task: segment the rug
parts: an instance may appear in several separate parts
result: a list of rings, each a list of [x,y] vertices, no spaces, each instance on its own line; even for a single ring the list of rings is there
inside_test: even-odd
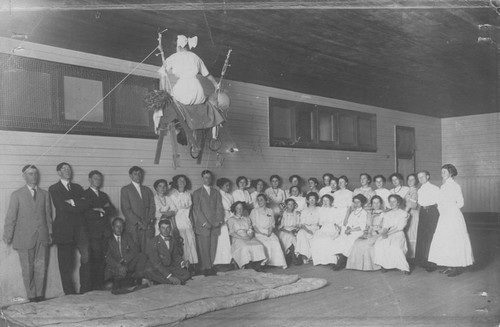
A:
[[[301,278],[296,275],[289,275],[265,273],[258,273],[252,270],[238,270],[207,277],[196,277],[184,286],[164,285],[157,285],[124,295],[114,295],[106,291],[95,291],[80,295],[65,296],[38,303],[30,303],[14,305],[5,308],[3,312],[7,320],[22,326],[76,326],[80,327],[101,326],[120,326],[127,327],[168,325],[209,312],[233,307],[248,303],[316,290],[326,285],[326,280],[315,278]]]

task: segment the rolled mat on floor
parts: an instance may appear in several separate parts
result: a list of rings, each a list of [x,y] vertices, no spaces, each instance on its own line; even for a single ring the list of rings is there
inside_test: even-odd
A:
[[[209,312],[233,307],[252,302],[316,290],[326,285],[327,281],[323,279],[313,278],[301,278],[296,275],[287,275],[264,273],[258,273],[252,270],[240,270],[209,277],[202,277],[189,280],[185,286],[159,285],[137,291],[132,293],[116,296],[106,291],[95,291],[81,295],[75,295],[65,296],[42,302],[12,305],[2,311],[7,320],[22,326],[111,326],[154,326],[171,324]]]

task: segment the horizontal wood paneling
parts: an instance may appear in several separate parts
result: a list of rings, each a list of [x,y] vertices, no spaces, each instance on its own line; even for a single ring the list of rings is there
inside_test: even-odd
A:
[[[498,197],[500,190],[500,113],[487,114],[442,119],[442,148],[443,162],[455,164],[459,174],[456,180],[461,184],[465,199],[464,211],[489,212],[500,212],[500,204]]]
[[[201,181],[200,172],[204,169],[210,169],[219,177],[227,177],[233,180],[240,175],[245,175],[252,179],[259,178],[267,179],[272,174],[280,174],[286,181],[291,174],[299,174],[305,178],[312,177],[320,178],[325,172],[333,172],[336,176],[347,175],[351,181],[351,189],[358,186],[358,177],[361,172],[388,175],[394,171],[394,129],[396,125],[414,127],[416,132],[417,148],[416,156],[417,160],[416,168],[429,170],[434,179],[438,177],[441,164],[441,119],[321,97],[314,96],[267,87],[231,81],[225,81],[225,89],[229,94],[232,102],[228,121],[224,128],[223,136],[226,144],[234,144],[239,148],[239,152],[220,154],[224,161],[222,166],[218,163],[215,153],[207,150],[200,165],[188,155],[188,148],[180,146],[180,167],[173,170],[169,138],[165,139],[160,165],[153,164],[157,140],[83,135],[67,135],[10,131],[0,131],[0,174],[2,182],[0,188],[0,230],[2,234],[6,208],[9,194],[23,183],[20,168],[27,163],[35,163],[41,171],[41,187],[46,189],[59,179],[54,167],[61,161],[69,162],[74,167],[74,181],[88,187],[87,175],[90,170],[99,169],[105,176],[105,191],[109,194],[113,203],[119,208],[119,193],[122,186],[129,183],[128,170],[131,165],[140,165],[146,170],[145,185],[151,186],[157,178],[171,179],[175,174],[186,174],[197,188]],[[377,152],[371,153],[306,149],[294,149],[273,147],[269,146],[268,97],[273,97],[377,114]],[[12,298],[23,294],[18,269],[16,275],[2,263],[0,270],[0,281],[2,285],[16,278],[15,287],[9,287],[5,292],[0,287],[0,304],[10,302]],[[18,262],[14,252],[6,253],[5,244],[0,244],[0,261]],[[101,68],[108,70],[112,63]],[[78,54],[79,58],[85,58],[85,54]],[[57,292],[57,288],[52,288],[50,292]],[[52,255],[51,267],[55,264]]]

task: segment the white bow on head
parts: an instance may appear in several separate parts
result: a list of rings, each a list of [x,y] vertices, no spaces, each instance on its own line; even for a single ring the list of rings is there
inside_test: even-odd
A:
[[[195,48],[197,46],[198,38],[197,36],[196,36],[189,38],[183,35],[178,35],[177,38],[177,47],[179,47],[184,48],[187,44],[189,47],[189,49]]]

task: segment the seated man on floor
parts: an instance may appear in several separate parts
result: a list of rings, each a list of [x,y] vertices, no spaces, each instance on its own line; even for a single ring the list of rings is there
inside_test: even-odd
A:
[[[113,283],[113,293],[127,293],[126,287],[135,286],[141,287],[143,277],[147,278],[151,277],[149,273],[152,269],[148,263],[147,257],[144,253],[140,253],[139,247],[135,242],[130,234],[124,232],[124,219],[117,217],[112,220],[112,228],[113,234],[108,243],[108,247],[105,259],[106,263],[105,272],[105,280],[111,280]],[[127,289],[128,291],[132,291],[136,289]]]
[[[187,269],[186,269],[189,263],[183,260],[182,251],[183,251],[182,246],[173,235],[173,228],[169,219],[161,219],[158,224],[159,226],[160,234],[153,238],[150,242],[147,253],[151,264],[155,270],[160,273],[164,277],[164,281],[154,280],[157,282],[177,285],[181,284],[184,285],[187,280],[191,277]]]

